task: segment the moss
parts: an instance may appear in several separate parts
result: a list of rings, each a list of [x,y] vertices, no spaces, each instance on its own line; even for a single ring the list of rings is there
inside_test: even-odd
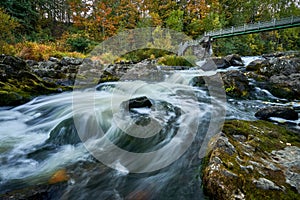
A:
[[[113,75],[107,75],[105,76],[100,77],[100,81],[99,79],[98,84],[100,83],[109,82],[119,81],[120,79],[121,78]]]
[[[265,190],[257,188],[253,181],[263,177],[256,165],[253,170],[244,168],[240,166],[246,166],[253,165],[252,162],[262,163],[261,159],[270,160],[268,153],[274,150],[280,150],[285,148],[287,143],[291,143],[291,145],[300,147],[300,140],[298,134],[288,130],[286,128],[264,121],[248,121],[232,120],[225,123],[223,128],[223,132],[230,142],[234,147],[236,151],[233,155],[230,155],[221,148],[215,148],[203,159],[202,164],[203,184],[205,192],[214,199],[218,199],[231,198],[233,191],[242,191],[242,193],[246,194],[246,199],[299,199],[300,197],[296,190],[286,183],[284,172],[281,170],[272,170],[265,168],[259,170],[263,170],[264,177],[272,181],[277,185],[285,187],[284,191],[280,190]],[[215,171],[208,168],[208,167],[216,156],[223,162],[219,166],[219,170]],[[241,135],[245,136],[246,140],[242,142],[235,139],[233,135]],[[227,176],[223,174],[224,171],[228,171],[238,176]],[[249,151],[245,150],[245,145],[251,145],[254,151]],[[251,154],[247,154],[247,152],[251,152]]]
[[[248,142],[263,151],[270,152],[276,150],[282,149],[286,146],[286,142],[296,146],[300,146],[300,140],[298,134],[288,130],[284,127],[279,126],[274,124],[270,122],[260,120],[256,121],[245,121],[235,120],[233,121],[229,121],[224,124],[223,131],[234,143],[233,135],[243,135],[247,138],[247,142]],[[255,138],[250,138],[254,136],[260,139],[260,141],[256,141]],[[251,135],[251,137],[248,136]]]
[[[172,55],[168,55],[163,57],[158,60],[158,64],[169,66],[187,66],[192,67],[193,65],[194,59],[191,57],[184,57]]]
[[[299,97],[295,92],[290,89],[292,88],[283,85],[277,84],[275,85],[271,85],[269,89],[271,93],[275,96],[280,98],[291,99],[299,99]]]
[[[33,75],[34,76],[30,78],[12,79],[12,78],[7,80],[7,82],[0,82],[0,94],[1,98],[0,101],[0,105],[5,106],[14,106],[19,105],[25,103],[29,101],[35,97],[40,95],[44,95],[53,93],[57,93],[62,91],[66,91],[72,89],[71,87],[58,86],[54,84],[50,84]]]

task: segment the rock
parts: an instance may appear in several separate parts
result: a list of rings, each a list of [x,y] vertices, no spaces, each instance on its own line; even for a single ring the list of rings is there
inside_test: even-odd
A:
[[[300,199],[299,187],[300,183],[300,172],[299,168],[300,164],[300,143],[298,134],[279,126],[266,121],[249,121],[233,120],[225,122],[220,139],[211,140],[213,147],[208,154],[203,160],[202,173],[202,183],[206,194],[212,199],[264,199],[268,200],[279,199]],[[247,146],[252,148],[243,148]]]
[[[215,146],[230,155],[233,155],[236,151],[234,147],[229,141],[227,137],[221,136],[217,141],[216,145]]]
[[[289,51],[285,52],[278,52],[266,54],[264,54],[261,56],[267,59],[279,57],[287,58],[300,57],[300,52],[298,51]]]
[[[224,58],[230,65],[231,66],[244,66],[243,60],[242,60],[241,56],[240,56],[236,54],[232,54],[232,55],[225,56]]]
[[[267,120],[271,117],[277,117],[289,120],[297,120],[298,118],[298,113],[296,113],[292,108],[284,107],[272,106],[270,107],[266,107],[261,109],[255,113],[255,117],[259,118],[260,119]]]
[[[75,65],[81,65],[83,63],[83,59],[77,58],[76,58],[65,57],[61,59],[60,63],[62,66]]]
[[[249,82],[247,78],[242,72],[234,70],[230,71],[228,71],[224,73],[221,74],[223,80],[226,93],[228,95],[232,97],[241,98],[245,98],[249,97],[251,88],[249,85]]]
[[[295,188],[298,192],[300,195],[300,172],[299,174],[300,166],[300,148],[295,146],[288,146],[283,149],[284,150],[273,151],[271,152],[272,156],[273,162],[282,164],[285,168],[284,175],[285,173],[286,183],[288,184]]]
[[[277,58],[273,58],[269,60],[269,62],[270,64],[265,66],[264,68],[260,68],[260,74],[265,75],[269,77],[276,75],[283,75],[288,76],[295,73],[300,73],[300,61],[298,58],[292,59],[285,59]]]
[[[135,108],[151,108],[152,104],[150,100],[145,96],[141,96],[143,97],[139,97],[132,99],[129,100],[128,105],[129,110],[131,110]]]
[[[49,59],[48,60],[52,62],[59,63],[61,61],[57,58],[53,57],[49,57]]]
[[[300,99],[300,73],[295,73],[288,76],[284,75],[275,75],[270,78],[267,85],[266,84],[266,89],[267,89],[275,96],[280,98],[284,98],[290,100]]]
[[[58,146],[69,144],[75,145],[76,144],[81,143],[81,139],[79,137],[74,123],[73,118],[69,118],[69,119],[64,120],[57,125],[50,133],[50,137],[47,139],[45,143],[47,144],[60,145]]]
[[[262,89],[269,91],[272,95],[278,98],[290,100],[296,100],[300,99],[300,52],[289,52],[285,53],[279,53],[278,56],[266,57],[266,59],[260,59],[253,61],[245,68],[249,71],[246,73],[247,77],[256,80],[256,84]]]
[[[0,64],[4,64],[10,66],[16,71],[21,70],[25,70],[29,69],[25,61],[19,58],[13,56],[1,55],[0,56]]]
[[[262,69],[263,69],[269,66],[270,64],[268,60],[258,59],[256,60],[255,60],[251,62],[246,66],[246,70],[249,71],[258,71],[258,72]]]
[[[118,81],[125,75],[130,67],[129,65],[111,64],[106,67],[100,77],[98,84],[101,83],[105,82]]]
[[[267,179],[263,178],[259,178],[258,180],[254,180],[253,182],[256,186],[258,188],[265,190],[280,190],[281,188],[277,186],[271,181]]]
[[[263,54],[262,57],[267,58],[271,58],[284,56],[286,54],[283,52],[274,52],[276,53]]]
[[[12,200],[10,199],[19,200],[30,199],[35,200],[56,199],[61,199],[61,198],[64,194],[65,190],[68,186],[67,182],[61,182],[54,184],[37,184],[33,186],[28,186],[27,183],[21,182],[19,184],[19,188],[18,190],[10,191],[0,194],[0,199],[3,200]]]
[[[212,61],[214,62],[218,69],[224,69],[230,67],[230,63],[226,60],[223,58],[214,57],[213,59],[212,57]]]
[[[201,76],[197,76],[193,78],[192,79],[189,84],[189,85],[194,86],[200,87],[205,86],[206,82],[205,84],[205,79]]]
[[[26,60],[27,65],[30,67],[38,66],[40,64],[36,61],[32,60]]]
[[[21,71],[18,73],[18,77],[21,79],[26,80],[32,80],[37,82],[42,80],[35,74],[27,71]]]
[[[0,64],[0,71],[1,75],[0,77],[0,81],[5,81],[12,76],[16,74],[11,66],[3,64]]]
[[[20,104],[25,103],[25,102],[30,100],[30,99],[28,96],[27,98],[15,92],[5,91],[1,91],[0,89],[0,97],[1,95],[0,101],[0,105],[2,105],[15,106]]]
[[[57,63],[50,61],[46,61],[44,62],[40,62],[39,65],[39,69],[47,70],[51,69],[55,69],[59,67],[58,66]]]

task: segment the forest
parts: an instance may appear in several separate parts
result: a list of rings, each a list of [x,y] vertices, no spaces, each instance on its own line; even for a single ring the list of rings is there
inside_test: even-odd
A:
[[[243,24],[269,20],[273,18],[281,19],[287,17],[300,15],[299,0],[192,0],[117,0],[113,1],[103,0],[2,0],[0,4],[0,53],[18,56],[24,59],[45,60],[52,56],[60,58],[64,56],[79,57],[85,57],[97,45],[103,41],[125,30],[146,27],[159,27],[171,29],[182,32],[194,38],[200,37],[204,32]],[[300,46],[300,28],[286,29],[217,40],[214,44],[214,53],[218,56],[235,53],[242,55],[257,55],[277,51],[297,50]],[[148,52],[149,56],[154,52]],[[142,57],[148,56],[143,53]]]

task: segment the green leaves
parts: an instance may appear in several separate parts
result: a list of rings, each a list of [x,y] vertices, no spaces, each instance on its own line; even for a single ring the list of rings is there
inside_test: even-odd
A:
[[[172,11],[166,21],[167,27],[174,30],[178,31],[182,31],[183,29],[183,18],[184,12],[180,10],[175,10],[173,11]]]

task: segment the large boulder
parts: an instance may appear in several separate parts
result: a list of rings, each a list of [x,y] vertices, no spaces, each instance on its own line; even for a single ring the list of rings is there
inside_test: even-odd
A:
[[[149,99],[145,96],[141,96],[143,97],[139,97],[132,99],[129,100],[128,105],[129,110],[131,110],[135,108],[151,108],[152,104],[150,100],[151,99]]]
[[[236,54],[231,54],[233,55],[228,55],[223,58],[231,65],[229,66],[244,66],[243,60],[242,60],[241,56],[240,56]]]
[[[276,75],[283,75],[288,76],[295,73],[300,73],[300,58],[284,59],[286,58],[273,58],[269,60],[269,63],[271,64],[264,66],[266,67],[261,68],[259,73],[260,73],[269,77]]]
[[[4,64],[12,67],[14,71],[23,70],[27,70],[29,69],[25,61],[20,58],[19,58],[12,56],[4,55],[0,55],[0,64]]]
[[[74,77],[69,78],[70,76],[66,73],[61,70],[61,66],[59,65],[57,60],[52,59],[48,61],[41,62],[31,61],[30,60],[26,61],[16,57],[4,55],[0,55],[0,94],[1,92],[0,106],[14,106],[25,103],[29,101],[35,97],[41,95],[56,93],[71,89],[70,83],[74,83]],[[76,67],[73,71],[77,72],[78,65],[64,66],[68,68]],[[76,62],[74,60],[73,64]],[[71,69],[68,71],[72,71]]]
[[[234,120],[225,123],[221,135],[212,139],[210,143],[211,150],[203,160],[202,177],[204,189],[206,193],[212,199],[264,199],[268,200],[279,199],[300,199],[300,173],[299,169],[300,143],[298,139],[298,134],[287,130],[283,127],[264,121],[242,121]]]
[[[228,71],[224,73],[221,74],[223,80],[226,93],[228,95],[232,97],[239,98],[245,98],[249,97],[251,88],[249,85],[249,82],[247,78],[241,71],[233,70],[232,71]]]
[[[230,63],[225,59],[223,58],[216,57],[212,58],[213,63],[214,62],[218,69],[224,69],[230,67]]]
[[[81,65],[83,63],[83,59],[79,58],[78,58],[65,57],[61,59],[60,63],[62,66],[75,65]]]
[[[259,118],[260,119],[267,120],[271,117],[276,117],[285,119],[290,120],[297,120],[298,118],[298,113],[294,111],[294,109],[288,107],[270,106],[271,107],[266,107],[261,109],[255,113],[255,117]]]
[[[258,72],[263,69],[268,67],[270,64],[268,60],[262,59],[258,59],[256,60],[255,60],[251,62],[246,66],[246,70],[249,71],[256,71]]]

